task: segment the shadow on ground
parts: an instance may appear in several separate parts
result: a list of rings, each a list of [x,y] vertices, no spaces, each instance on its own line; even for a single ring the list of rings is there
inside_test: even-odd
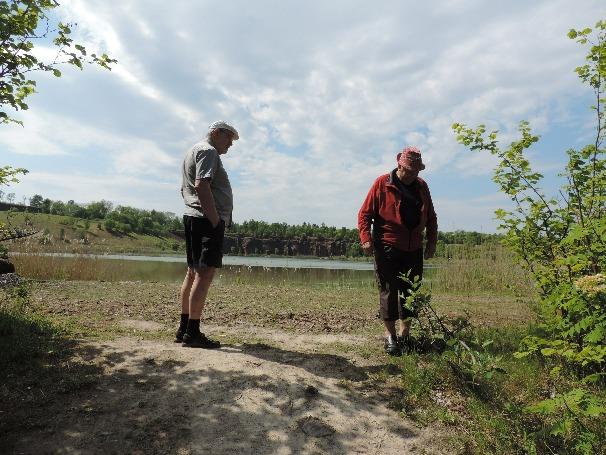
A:
[[[381,452],[386,440],[415,438],[416,433],[384,408],[339,385],[339,380],[360,381],[368,378],[370,371],[336,355],[300,353],[256,344],[209,351],[182,348],[174,345],[125,339],[101,344],[55,339],[53,351],[40,354],[34,369],[12,373],[22,375],[20,380],[13,376],[6,383],[20,389],[8,391],[3,384],[0,420],[0,453],[109,453],[155,454],[166,453],[324,453],[339,454],[350,453],[353,446],[362,452]]]
[[[350,360],[346,358],[335,354],[313,353],[307,353],[278,348],[262,343],[245,343],[235,348],[247,354],[263,360],[277,362],[286,365],[296,366],[302,368],[315,375],[326,378],[341,379],[357,382],[369,379],[370,374],[384,371],[395,374],[399,371],[391,364],[384,365],[358,366]]]

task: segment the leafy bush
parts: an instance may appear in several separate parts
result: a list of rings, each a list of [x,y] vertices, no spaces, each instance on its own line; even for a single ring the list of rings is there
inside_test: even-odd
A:
[[[532,170],[524,151],[538,141],[527,122],[520,122],[521,138],[505,149],[498,147],[496,130],[487,134],[484,124],[472,129],[458,123],[453,125],[458,141],[472,150],[488,152],[499,158],[493,179],[515,204],[513,211],[499,210],[495,213],[505,234],[503,241],[530,271],[540,289],[542,322],[536,335],[524,338],[518,357],[536,354],[560,368],[567,368],[577,373],[585,384],[568,390],[557,390],[555,396],[528,407],[526,411],[552,416],[553,421],[547,433],[562,439],[567,449],[575,453],[596,453],[604,436],[604,418],[606,407],[603,397],[603,370],[606,359],[606,282],[602,273],[606,263],[606,151],[602,146],[606,129],[603,109],[606,72],[606,22],[600,20],[594,29],[571,30],[567,36],[589,47],[586,63],[575,69],[581,80],[592,88],[596,96],[596,140],[580,150],[568,149],[568,163],[561,175],[567,180],[556,197],[548,197],[539,186],[543,175]]]

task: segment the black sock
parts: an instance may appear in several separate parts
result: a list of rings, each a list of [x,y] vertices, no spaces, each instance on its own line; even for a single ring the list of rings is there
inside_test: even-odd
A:
[[[200,319],[189,319],[187,325],[187,333],[190,335],[195,335],[199,333],[200,331]]]
[[[178,331],[184,332],[186,331],[189,318],[189,314],[182,313],[179,327]]]

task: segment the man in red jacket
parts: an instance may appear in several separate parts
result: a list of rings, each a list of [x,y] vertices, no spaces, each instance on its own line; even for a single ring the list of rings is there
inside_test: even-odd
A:
[[[358,214],[358,226],[361,244],[366,254],[374,254],[376,275],[380,291],[380,307],[379,314],[385,325],[385,351],[391,355],[399,355],[409,336],[411,312],[404,307],[405,299],[412,285],[400,278],[400,274],[408,275],[412,279],[417,276],[421,279],[423,270],[423,258],[428,259],[434,256],[437,239],[437,219],[427,183],[417,175],[424,169],[420,150],[415,147],[406,147],[397,156],[397,168],[390,173],[377,178],[370,189]],[[423,233],[426,229],[427,245],[423,255]],[[396,319],[400,319],[400,332],[396,333]]]

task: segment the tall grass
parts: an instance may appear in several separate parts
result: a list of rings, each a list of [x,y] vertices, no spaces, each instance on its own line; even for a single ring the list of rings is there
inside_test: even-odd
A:
[[[11,255],[10,261],[14,263],[17,273],[27,278],[40,279],[76,280],[91,281],[97,280],[110,281],[116,281],[122,279],[121,266],[120,261],[115,261],[114,267],[102,259],[86,256],[65,257],[59,256],[46,256],[31,254],[20,254],[18,255]]]
[[[437,267],[429,276],[428,284],[433,291],[440,293],[466,293],[479,292],[533,296],[535,291],[530,274],[519,265],[512,254],[500,244],[488,243],[482,245],[444,245],[439,257],[431,262]]]
[[[534,289],[530,277],[515,261],[512,255],[500,245],[486,244],[481,246],[447,245],[442,251],[441,256],[427,263],[430,268],[425,271],[425,281],[433,292],[443,294],[486,294],[534,296]],[[144,262],[112,260],[87,256],[64,257],[40,255],[36,246],[28,248],[21,244],[18,253],[10,256],[20,274],[26,278],[43,279],[122,281],[128,280],[157,281],[180,281],[185,271],[185,264],[148,261]],[[243,284],[297,286],[332,289],[366,289],[376,287],[373,271],[305,269],[296,269],[238,266],[224,266],[216,275],[217,284]]]

